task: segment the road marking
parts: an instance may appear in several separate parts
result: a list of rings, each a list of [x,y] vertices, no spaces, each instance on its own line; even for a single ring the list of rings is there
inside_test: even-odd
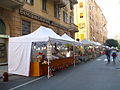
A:
[[[104,61],[107,61],[107,59],[104,59]]]
[[[97,59],[97,61],[101,61],[103,59]]]
[[[14,90],[21,87],[31,83],[36,81],[45,77],[46,76],[42,76],[42,77],[32,80],[28,82],[22,84],[8,90]]]

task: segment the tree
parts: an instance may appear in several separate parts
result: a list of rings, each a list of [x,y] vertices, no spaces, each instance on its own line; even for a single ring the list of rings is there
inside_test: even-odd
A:
[[[118,46],[118,49],[120,49],[120,43]]]
[[[109,46],[110,47],[117,47],[119,44],[117,40],[111,39],[107,39],[105,43],[105,45]]]

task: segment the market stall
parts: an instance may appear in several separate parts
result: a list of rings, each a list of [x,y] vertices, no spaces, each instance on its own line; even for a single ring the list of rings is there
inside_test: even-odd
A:
[[[53,46],[55,49],[55,42],[58,46],[58,44],[62,43],[62,44],[67,42],[68,44],[67,40],[66,40],[55,33],[52,29],[41,26],[41,27],[37,29],[37,30],[30,34],[23,36],[19,37],[15,37],[9,38],[9,42],[8,57],[8,72],[12,74],[16,74],[26,76],[30,76],[28,75],[34,76],[38,76],[43,75],[47,73],[47,66],[49,66],[49,60],[50,60],[53,59],[51,52],[53,52],[49,49],[52,49]],[[45,61],[40,61],[43,59]],[[66,51],[66,48],[63,49]],[[48,60],[46,60],[46,57],[47,57]],[[46,64],[45,60],[46,61],[48,62]],[[64,54],[63,52],[62,54]],[[53,58],[55,59],[57,58]],[[39,47],[40,46],[42,47]],[[43,63],[45,64],[42,64]]]
[[[69,36],[65,33],[66,34],[61,35],[63,36],[60,36],[67,40],[73,42],[72,46],[73,44],[73,48],[74,52],[73,50],[74,54],[74,67],[76,62],[77,64],[79,61],[79,55],[78,54],[80,50],[81,49],[76,47],[80,47],[82,44],[82,43],[75,40]],[[77,49],[76,50],[76,48],[77,48]]]

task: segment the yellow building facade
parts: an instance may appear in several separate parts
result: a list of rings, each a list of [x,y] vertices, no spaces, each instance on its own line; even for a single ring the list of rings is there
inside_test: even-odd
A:
[[[84,39],[88,39],[89,41],[89,17],[88,19],[89,15],[88,4],[89,3],[88,0],[78,0],[78,5],[77,3],[74,7],[74,22],[78,27],[79,32],[75,33],[75,39],[80,41]]]
[[[0,3],[0,51],[0,63],[2,62],[6,62],[7,60],[7,54],[8,38],[11,37],[16,37],[29,34],[30,33],[36,30],[38,27],[43,26],[53,29],[57,34],[61,35],[65,33],[67,33],[69,36],[74,37],[75,32],[78,31],[78,27],[73,23],[74,18],[74,14],[73,10],[74,10],[73,6],[77,3],[77,0],[1,0]]]
[[[78,0],[78,5],[77,3],[74,7],[74,23],[79,26],[78,27],[79,32],[76,32],[75,35],[75,39],[80,41],[84,39],[90,40],[102,43],[104,43],[107,38],[107,25],[106,27],[107,22],[104,15],[103,15],[102,11],[95,1],[96,0]]]

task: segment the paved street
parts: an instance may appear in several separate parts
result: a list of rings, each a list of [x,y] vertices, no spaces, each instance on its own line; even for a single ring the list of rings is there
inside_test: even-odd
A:
[[[8,65],[1,65],[0,68],[0,79],[2,77],[3,73],[8,71]]]
[[[86,63],[83,63],[78,65],[74,68],[75,67],[70,67],[69,69],[62,71],[56,72],[55,75],[48,80],[46,76],[44,77],[37,77],[39,78],[34,77],[30,77],[14,76],[10,76],[10,81],[8,82],[2,82],[1,78],[0,81],[0,90],[120,90],[120,63],[117,59],[117,61],[115,65],[112,61],[110,64],[106,64],[106,57],[104,56],[102,56],[96,59],[97,60],[92,60]]]

